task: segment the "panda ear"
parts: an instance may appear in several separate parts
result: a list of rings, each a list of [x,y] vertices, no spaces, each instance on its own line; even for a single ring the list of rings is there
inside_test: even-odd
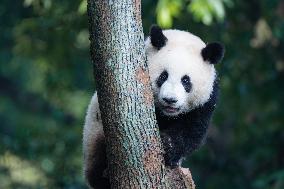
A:
[[[161,28],[159,26],[155,25],[153,25],[150,30],[150,36],[151,44],[158,50],[159,50],[166,45],[167,40],[168,40],[163,33]]]
[[[209,61],[209,63],[214,64],[216,64],[222,60],[224,56],[224,46],[221,44],[217,42],[213,42],[206,45],[206,47],[202,49],[201,54],[204,60],[205,61]]]

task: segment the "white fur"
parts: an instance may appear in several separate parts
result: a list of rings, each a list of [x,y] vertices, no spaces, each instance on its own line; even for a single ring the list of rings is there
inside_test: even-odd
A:
[[[200,38],[188,32],[176,30],[164,30],[163,32],[168,40],[165,46],[158,50],[151,45],[149,37],[146,41],[146,52],[149,63],[149,69],[151,81],[157,107],[158,106],[165,105],[161,98],[168,97],[174,97],[179,101],[172,107],[181,109],[177,112],[170,115],[174,116],[183,112],[187,112],[207,102],[213,90],[213,86],[216,75],[214,65],[206,61],[204,61],[201,55],[201,51],[206,45]],[[181,78],[185,75],[189,75],[192,85],[191,93],[186,93],[181,82]],[[157,88],[156,81],[159,76],[165,69],[169,74],[168,78],[161,88]],[[167,114],[169,113],[163,112]]]
[[[86,113],[85,123],[83,131],[83,146],[84,166],[84,171],[85,173],[88,168],[88,167],[92,165],[92,159],[95,155],[96,143],[98,138],[104,137],[103,126],[102,124],[98,100],[97,97],[97,93],[95,92],[88,107],[87,114]]]

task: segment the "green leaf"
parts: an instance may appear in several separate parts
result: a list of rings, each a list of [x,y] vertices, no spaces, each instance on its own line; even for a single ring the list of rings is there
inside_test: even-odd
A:
[[[82,0],[78,8],[78,13],[82,15],[86,13],[87,9],[87,0]]]
[[[170,12],[167,8],[163,8],[165,9],[161,9],[158,13],[157,16],[157,20],[159,25],[164,28],[168,28],[172,26],[172,18],[170,14]]]
[[[157,13],[157,20],[158,24],[164,28],[167,28],[172,27],[173,23],[173,19],[174,17],[178,17],[181,11],[183,3],[183,0],[159,0],[156,11]]]
[[[23,2],[24,7],[28,7],[31,6],[34,0],[24,0],[24,4]]]
[[[225,9],[224,4],[230,4],[228,3],[232,1],[230,0],[194,0],[188,5],[188,9],[187,10],[192,13],[194,18],[197,21],[202,22],[207,25],[213,24],[212,23],[214,18],[215,18],[219,21],[223,21],[223,20],[225,16]]]

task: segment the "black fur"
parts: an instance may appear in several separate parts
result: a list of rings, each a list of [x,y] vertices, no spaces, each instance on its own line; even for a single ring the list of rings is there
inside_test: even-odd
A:
[[[206,136],[207,130],[217,101],[218,91],[218,85],[216,80],[215,80],[212,93],[208,102],[201,106],[185,114],[180,115],[177,117],[168,117],[163,114],[160,110],[156,108],[156,112],[157,120],[165,152],[165,157],[164,155],[166,166],[176,167],[180,165],[183,158],[188,155],[195,150],[201,145],[203,141]]]
[[[189,93],[190,92],[192,88],[192,84],[190,80],[190,77],[187,75],[186,75],[181,78],[181,82],[186,92]]]
[[[167,71],[163,71],[160,75],[156,81],[157,86],[160,87],[162,86],[164,82],[168,79],[168,72]]]
[[[224,55],[224,49],[223,45],[217,42],[212,42],[214,43],[209,43],[203,50],[202,48],[201,54],[204,60],[204,61],[208,61],[213,64],[216,64],[221,61]]]
[[[159,26],[155,25],[153,25],[150,30],[150,36],[151,44],[158,50],[159,50],[166,45],[167,40],[168,40],[163,33],[161,28]]]
[[[103,135],[99,135],[98,137],[97,135],[96,141],[92,147],[95,149],[91,152],[96,152],[96,154],[92,154],[89,158],[88,162],[93,163],[86,167],[85,174],[87,180],[89,185],[94,189],[110,189],[110,183],[108,177],[103,173],[105,172],[107,168],[106,153],[106,148],[105,139]]]

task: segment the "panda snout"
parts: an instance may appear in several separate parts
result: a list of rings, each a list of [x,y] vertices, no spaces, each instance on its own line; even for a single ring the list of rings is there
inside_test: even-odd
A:
[[[165,103],[166,101],[166,103],[171,105],[172,104],[176,103],[177,101],[177,99],[173,98],[162,98]]]

